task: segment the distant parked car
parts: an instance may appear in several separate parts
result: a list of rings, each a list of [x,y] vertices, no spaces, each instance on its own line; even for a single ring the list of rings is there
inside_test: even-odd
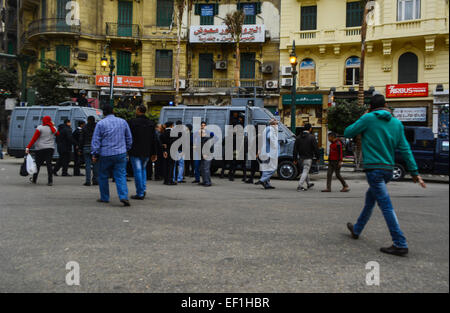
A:
[[[411,146],[412,151],[419,169],[419,172],[426,173],[444,175],[449,175],[449,138],[434,138],[434,133],[430,128],[424,127],[405,127],[405,134],[407,139]],[[406,175],[406,165],[399,152],[396,152],[396,164],[394,170],[394,180],[400,180]]]

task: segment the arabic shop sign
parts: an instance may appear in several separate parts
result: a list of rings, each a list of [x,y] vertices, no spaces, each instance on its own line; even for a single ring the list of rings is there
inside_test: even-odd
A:
[[[420,107],[416,108],[394,108],[393,115],[398,119],[401,121],[406,122],[426,122],[427,120],[427,108],[425,107]]]
[[[394,84],[386,86],[386,97],[389,98],[416,97],[428,97],[429,91],[429,87],[428,83],[414,83],[410,84]]]
[[[319,94],[305,94],[307,95],[300,94],[296,94],[296,105],[322,105],[323,103],[323,95]],[[292,101],[292,97],[289,93],[289,95],[283,95],[282,98],[282,104],[285,105],[291,105]]]
[[[144,79],[143,77],[135,76],[115,76],[114,79],[114,86],[117,87],[132,87],[143,88],[144,86]],[[96,78],[96,86],[110,86],[110,77],[107,75],[97,75]]]
[[[191,26],[189,39],[190,43],[230,43],[234,42],[226,26],[227,25],[220,25],[216,26]],[[241,42],[261,43],[265,42],[265,29],[264,25],[244,25],[242,29],[242,33]]]

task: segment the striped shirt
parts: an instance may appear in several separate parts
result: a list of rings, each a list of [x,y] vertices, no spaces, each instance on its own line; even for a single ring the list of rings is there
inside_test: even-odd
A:
[[[112,114],[107,116],[96,125],[92,140],[91,147],[91,155],[110,156],[123,154],[132,148],[132,135],[128,124],[125,120],[116,117]]]

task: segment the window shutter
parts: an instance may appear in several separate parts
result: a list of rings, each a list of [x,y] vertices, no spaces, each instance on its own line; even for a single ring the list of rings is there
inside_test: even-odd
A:
[[[261,6],[262,6],[261,2],[257,2],[256,5],[256,14],[261,14]]]
[[[162,27],[169,27],[172,23],[172,19],[174,7],[174,0],[157,0],[157,26]]]
[[[120,75],[129,76],[131,72],[131,53],[127,51],[123,51],[119,50],[117,52],[117,75]]]
[[[404,54],[399,58],[398,67],[399,67],[398,72],[398,84],[407,83],[418,83],[418,57],[414,53],[408,52]]]
[[[346,27],[358,27],[362,25],[363,13],[364,12],[362,7],[359,2],[349,2],[348,1],[347,6]]]
[[[301,30],[316,30],[317,28],[317,6],[305,6],[301,8]]]
[[[214,15],[218,15],[219,9],[219,5],[220,4],[216,3],[214,5]]]
[[[196,15],[201,15],[201,13],[200,4],[196,3],[195,6],[195,10],[194,8],[195,14]]]
[[[56,62],[62,66],[69,67],[70,65],[70,46],[56,46]]]

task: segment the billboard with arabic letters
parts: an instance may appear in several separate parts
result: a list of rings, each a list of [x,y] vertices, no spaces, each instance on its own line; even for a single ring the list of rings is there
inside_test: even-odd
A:
[[[227,29],[226,25],[221,25],[215,26],[190,26],[190,32],[189,39],[190,43],[232,43],[233,40]],[[265,42],[265,30],[264,25],[244,25],[242,29],[242,33],[241,42],[261,43]]]
[[[114,86],[117,87],[128,87],[143,88],[144,86],[144,78],[139,76],[115,76],[114,79]],[[110,86],[110,77],[107,75],[97,75],[96,78],[96,86]]]

